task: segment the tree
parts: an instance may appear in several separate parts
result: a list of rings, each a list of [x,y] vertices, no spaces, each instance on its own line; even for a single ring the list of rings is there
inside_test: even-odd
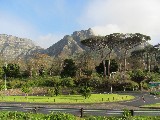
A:
[[[133,71],[132,71],[131,75],[130,73],[131,79],[132,80],[138,83],[139,85],[139,89],[142,90],[142,86],[141,82],[145,79],[145,74],[142,70],[138,69]]]
[[[80,94],[85,97],[85,99],[90,97],[91,95],[91,88],[87,86],[82,86],[80,89]]]
[[[32,57],[27,59],[26,62],[27,66],[26,71],[28,71],[27,74],[28,72],[30,77],[36,76],[40,75],[38,76],[44,76],[45,73],[47,73],[47,71],[51,65],[52,58],[49,56],[45,54],[34,54]]]
[[[142,43],[147,41],[150,40],[150,37],[145,35],[143,35],[139,33],[132,34],[128,33],[126,34],[118,33],[114,33],[112,34],[104,36],[106,37],[101,36],[97,36],[87,39],[81,41],[82,44],[89,47],[91,49],[97,51],[101,54],[102,62],[103,60],[104,72],[104,78],[106,75],[106,71],[105,60],[107,56],[109,60],[108,67],[108,75],[110,75],[110,64],[111,54],[113,50],[118,52],[122,52],[120,53],[123,54],[124,58],[124,71],[126,71],[126,57],[129,50],[141,44]],[[107,50],[107,54],[106,52]]]
[[[70,87],[74,86],[74,83],[73,78],[69,77],[65,78],[64,77],[61,81],[61,85],[64,87]]]
[[[114,72],[118,71],[118,64],[117,63],[113,58],[110,63],[110,69],[109,70],[111,73]],[[95,68],[97,73],[98,73],[102,75],[105,73],[103,73],[104,71],[103,62],[101,62],[98,67],[97,65],[96,68]],[[109,63],[109,60],[106,60],[105,62],[107,67]],[[108,71],[106,72],[108,73]],[[107,75],[108,75],[109,74],[107,74]]]
[[[125,33],[127,34],[123,34],[119,35],[118,44],[118,49],[116,49],[117,52],[121,52],[122,57],[124,61],[124,73],[126,70],[126,62],[127,64],[126,59],[129,52],[129,50],[130,50],[142,44],[143,43],[144,43],[149,40],[150,40],[150,36],[148,36],[138,33],[133,34],[131,33]]]
[[[158,62],[159,60],[158,59],[159,51],[157,45],[153,46],[149,44],[148,45],[143,48],[145,49],[136,50],[131,53],[131,57],[132,59],[136,58],[136,62],[140,62],[140,64],[144,66],[143,67],[141,66],[139,67],[142,68],[144,67],[146,71],[147,70],[148,72],[152,72],[150,71],[154,70],[155,67],[158,66],[159,63]]]
[[[55,85],[54,88],[54,93],[57,97],[60,93],[60,85]]]
[[[105,56],[106,52],[106,46],[105,42],[101,42],[104,41],[105,41],[105,37],[103,36],[95,36],[93,37],[92,37],[88,39],[82,40],[81,43],[86,46],[90,48],[90,49],[99,53],[102,61],[103,61],[104,72],[102,73],[104,73],[104,77],[106,77],[106,70],[105,59],[103,59],[107,57]]]
[[[25,84],[27,85],[23,85],[21,89],[21,91],[25,93],[25,96],[28,96],[28,93],[31,91],[29,85]]]
[[[75,77],[76,76],[76,72],[77,68],[73,60],[71,59],[66,59],[64,60],[63,69],[61,73],[61,77]]]
[[[145,50],[143,49],[139,49],[141,50],[135,50],[131,52],[130,61],[132,68],[133,69],[141,69],[145,70],[146,69],[145,60]]]
[[[58,58],[54,58],[52,61],[52,63],[49,69],[49,75],[51,76],[55,76],[60,75],[62,70],[63,60],[61,58],[57,57]]]
[[[84,52],[80,54],[79,53],[76,57],[75,55],[75,59],[77,68],[77,77],[76,75],[77,79],[79,77],[81,77],[85,75],[89,77],[90,76],[91,76],[93,69],[94,71],[95,66],[95,62],[94,62],[92,54],[90,52],[86,51],[87,52]]]
[[[155,47],[151,45],[147,45],[149,46],[145,46],[144,50],[145,50],[146,59],[148,60],[146,60],[147,66],[147,71],[150,72],[151,72],[151,66],[152,62],[154,67],[155,66],[157,65],[157,60],[158,48]]]
[[[107,71],[109,72],[107,72],[109,77],[111,75],[109,74],[113,71],[110,71],[111,59],[111,55],[115,48],[116,49],[117,48],[119,44],[118,43],[119,39],[121,35],[120,33],[112,33],[114,34],[106,35],[105,37],[105,41],[104,39],[103,44],[107,45],[108,51],[109,51],[106,57],[108,56],[108,62],[107,69],[108,67]]]
[[[20,73],[20,69],[19,71],[20,67],[16,64],[9,63],[8,65],[4,66],[3,67],[4,73],[5,73],[7,77],[12,77],[16,78],[19,77]]]
[[[51,83],[51,80],[49,85],[52,86],[50,87],[54,86],[54,90],[52,87],[52,89],[48,89],[48,91],[47,91],[49,96],[53,97],[53,95],[54,95],[58,96],[61,92],[61,82],[59,78],[57,77],[55,77],[52,81]]]

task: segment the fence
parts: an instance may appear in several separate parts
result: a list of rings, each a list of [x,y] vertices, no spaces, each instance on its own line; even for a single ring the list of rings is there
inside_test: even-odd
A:
[[[0,110],[11,111],[16,111],[27,112],[40,113],[47,114],[53,112],[63,112],[72,114],[77,116],[81,116],[82,117],[87,115],[100,116],[122,116],[124,112],[123,110],[117,110],[101,109],[86,109],[80,108],[82,109],[76,108],[78,109],[74,108],[54,108],[38,107],[27,107],[11,106],[0,106]],[[130,110],[131,115],[134,116],[160,116],[160,109],[158,110]]]

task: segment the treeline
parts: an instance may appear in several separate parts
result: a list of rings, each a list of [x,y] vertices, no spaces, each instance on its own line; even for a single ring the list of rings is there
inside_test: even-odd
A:
[[[112,86],[114,90],[136,90],[147,89],[149,88],[148,83],[151,81],[160,81],[160,55],[159,44],[154,46],[147,43],[150,37],[138,33],[134,34],[123,34],[115,33],[103,37],[97,36],[82,41],[82,44],[90,48],[88,51],[82,53],[78,53],[68,59],[63,59],[62,57],[58,57],[54,58],[44,54],[36,54],[27,60],[19,59],[11,62],[1,61],[0,71],[0,75],[1,81],[0,83],[3,87],[4,83],[4,78],[6,75],[8,88],[17,88],[22,86],[24,82],[30,84],[34,84],[30,86],[39,86],[54,87],[55,89],[59,86],[63,87],[67,87],[73,90],[73,88],[80,88],[80,86],[83,86],[83,90],[89,88],[96,91],[110,91],[110,87]],[[142,49],[135,49],[143,43],[145,47]]]

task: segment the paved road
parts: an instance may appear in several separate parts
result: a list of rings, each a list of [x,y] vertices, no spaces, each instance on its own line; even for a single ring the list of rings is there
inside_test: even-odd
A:
[[[152,95],[148,94],[150,93],[143,92],[141,93],[129,93],[127,94],[135,96],[135,99],[131,101],[124,102],[120,102],[121,105],[124,105],[137,107],[150,104],[160,103],[160,97],[159,97]],[[144,99],[142,97],[143,95]]]

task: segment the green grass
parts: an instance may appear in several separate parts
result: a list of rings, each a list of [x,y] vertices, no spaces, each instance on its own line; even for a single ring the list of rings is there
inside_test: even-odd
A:
[[[1,96],[0,98],[0,102],[22,102],[39,103],[95,103],[108,102],[112,102],[128,100],[134,99],[134,96],[126,95],[110,94],[92,94],[90,98],[85,99],[80,95],[63,95],[51,97],[43,96],[28,96],[27,98],[24,96]]]
[[[147,107],[147,108],[151,107],[152,109],[152,107],[156,108],[160,108],[160,103],[155,103],[157,104],[153,104],[141,106],[142,107]]]

